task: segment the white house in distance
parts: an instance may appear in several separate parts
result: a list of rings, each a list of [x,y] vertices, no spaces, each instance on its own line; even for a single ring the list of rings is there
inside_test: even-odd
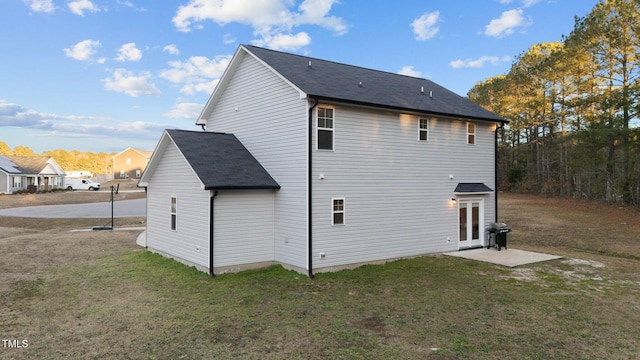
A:
[[[6,156],[0,155],[0,194],[5,193],[12,193],[18,191],[25,191],[32,187],[33,191],[57,189],[64,188],[64,184],[65,172],[53,158],[49,156]]]
[[[353,267],[363,264],[487,245],[486,224],[496,221],[495,162],[495,131],[505,120],[466,99],[428,80],[379,71],[250,46],[242,45],[238,49],[197,121],[203,131],[166,130],[163,134],[139,183],[147,189],[148,214],[146,247],[212,274],[229,272],[276,263],[307,274]]]

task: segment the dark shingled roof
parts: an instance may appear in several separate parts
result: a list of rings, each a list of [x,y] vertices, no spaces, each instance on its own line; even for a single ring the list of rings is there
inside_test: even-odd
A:
[[[280,189],[279,185],[237,138],[233,134],[198,131],[174,130],[166,130],[168,134],[195,172],[204,185],[206,189]]]
[[[466,98],[456,94],[429,80],[370,69],[276,51],[248,45],[244,47],[309,96],[324,99],[409,111],[416,111],[434,114],[498,122],[508,121],[474,103]]]
[[[494,191],[483,183],[458,183],[456,189],[455,187],[454,193],[483,193],[492,192]]]

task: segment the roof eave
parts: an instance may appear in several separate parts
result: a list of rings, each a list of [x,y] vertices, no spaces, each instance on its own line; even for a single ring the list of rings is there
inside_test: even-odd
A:
[[[464,115],[437,112],[405,107],[399,107],[388,105],[373,103],[363,102],[349,99],[337,98],[321,95],[308,94],[306,98],[322,100],[330,102],[335,102],[375,108],[381,108],[389,110],[402,111],[418,113],[426,113],[438,116],[442,116],[452,118],[462,118],[466,119],[484,121],[502,123],[504,124],[509,123],[509,120],[501,118],[497,119],[491,118],[487,118]]]
[[[228,185],[205,185],[204,189],[207,190],[249,190],[264,189],[279,190],[281,187],[278,185],[267,185],[263,186],[259,185],[250,185],[244,186],[234,185],[236,186]]]

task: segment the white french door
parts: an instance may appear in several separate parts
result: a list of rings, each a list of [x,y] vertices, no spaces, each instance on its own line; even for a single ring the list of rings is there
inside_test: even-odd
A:
[[[475,198],[476,199],[458,199],[459,219],[459,248],[478,247],[483,246],[484,242],[484,231],[483,227],[484,221],[484,200]]]

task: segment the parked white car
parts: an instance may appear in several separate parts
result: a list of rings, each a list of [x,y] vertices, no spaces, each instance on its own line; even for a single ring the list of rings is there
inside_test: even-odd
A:
[[[86,190],[97,191],[101,189],[101,184],[92,182],[90,179],[81,179],[65,178],[65,184],[67,190]]]

